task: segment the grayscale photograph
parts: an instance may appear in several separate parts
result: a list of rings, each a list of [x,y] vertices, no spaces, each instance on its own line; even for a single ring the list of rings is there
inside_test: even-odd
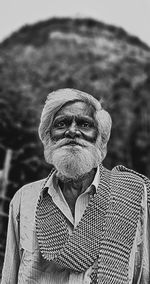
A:
[[[54,0],[0,0],[0,284],[150,284],[150,278],[150,15],[150,0],[75,0]]]

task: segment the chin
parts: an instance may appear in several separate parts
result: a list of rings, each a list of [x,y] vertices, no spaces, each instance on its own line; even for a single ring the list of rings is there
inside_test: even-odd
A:
[[[99,149],[94,145],[88,142],[88,146],[84,147],[80,146],[64,146],[59,148],[55,147],[49,151],[45,151],[45,157],[47,162],[55,166],[59,176],[63,179],[71,179],[75,180],[78,179],[83,176],[89,172],[94,168],[95,168],[101,163],[102,159],[101,153]]]

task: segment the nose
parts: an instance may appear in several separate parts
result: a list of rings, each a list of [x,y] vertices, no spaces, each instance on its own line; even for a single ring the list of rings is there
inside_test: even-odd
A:
[[[81,133],[77,126],[75,122],[72,122],[72,123],[68,128],[65,134],[66,138],[72,138],[70,139],[79,138],[81,135]]]

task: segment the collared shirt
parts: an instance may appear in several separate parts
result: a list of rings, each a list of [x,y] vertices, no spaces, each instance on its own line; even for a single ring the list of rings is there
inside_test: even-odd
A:
[[[25,283],[54,284],[87,284],[91,281],[90,276],[92,269],[91,267],[83,273],[71,273],[67,270],[63,270],[52,262],[44,260],[40,252],[36,236],[35,223],[35,213],[37,201],[38,200],[43,181],[39,181],[26,186],[20,189],[15,195],[10,205],[10,212],[8,230],[6,250],[3,272],[1,284],[21,284]],[[134,241],[130,256],[128,274],[129,284],[148,284],[150,280],[149,275],[149,245],[150,233],[148,228],[149,218],[147,203],[147,192],[145,186],[141,207],[141,211]],[[75,215],[73,216],[69,207],[58,184],[55,174],[54,172],[45,185],[48,189],[48,194],[50,194],[55,204],[56,204],[66,217],[69,233],[71,234],[73,230],[78,224],[88,204],[93,191],[97,190],[100,178],[99,174],[99,170],[98,168],[94,179],[90,187],[77,198],[75,206]],[[21,215],[23,225],[18,229],[18,221]]]

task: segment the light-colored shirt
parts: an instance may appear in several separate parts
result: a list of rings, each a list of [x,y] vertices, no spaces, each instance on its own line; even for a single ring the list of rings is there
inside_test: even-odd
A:
[[[1,284],[21,284],[25,283],[36,284],[88,284],[91,280],[90,275],[92,271],[92,267],[82,273],[73,273],[62,269],[51,261],[44,260],[40,252],[36,235],[35,222],[35,213],[37,202],[43,184],[43,180],[22,187],[15,195],[11,202],[10,207],[8,230],[7,239],[5,258],[2,276],[2,280]],[[129,284],[146,284],[150,283],[149,266],[150,266],[149,259],[149,242],[150,238],[149,221],[149,214],[147,204],[147,191],[145,185],[141,206],[141,210],[134,241],[130,256],[128,270],[128,276]],[[92,184],[88,189],[77,198],[75,206],[75,213],[73,217],[70,209],[57,182],[54,172],[45,185],[48,189],[48,194],[50,194],[55,204],[56,204],[66,217],[69,233],[72,234],[73,230],[78,224],[89,202],[91,195],[93,195],[93,188],[96,192],[100,179],[98,168]],[[21,216],[23,225],[19,228],[18,226],[20,217]]]

